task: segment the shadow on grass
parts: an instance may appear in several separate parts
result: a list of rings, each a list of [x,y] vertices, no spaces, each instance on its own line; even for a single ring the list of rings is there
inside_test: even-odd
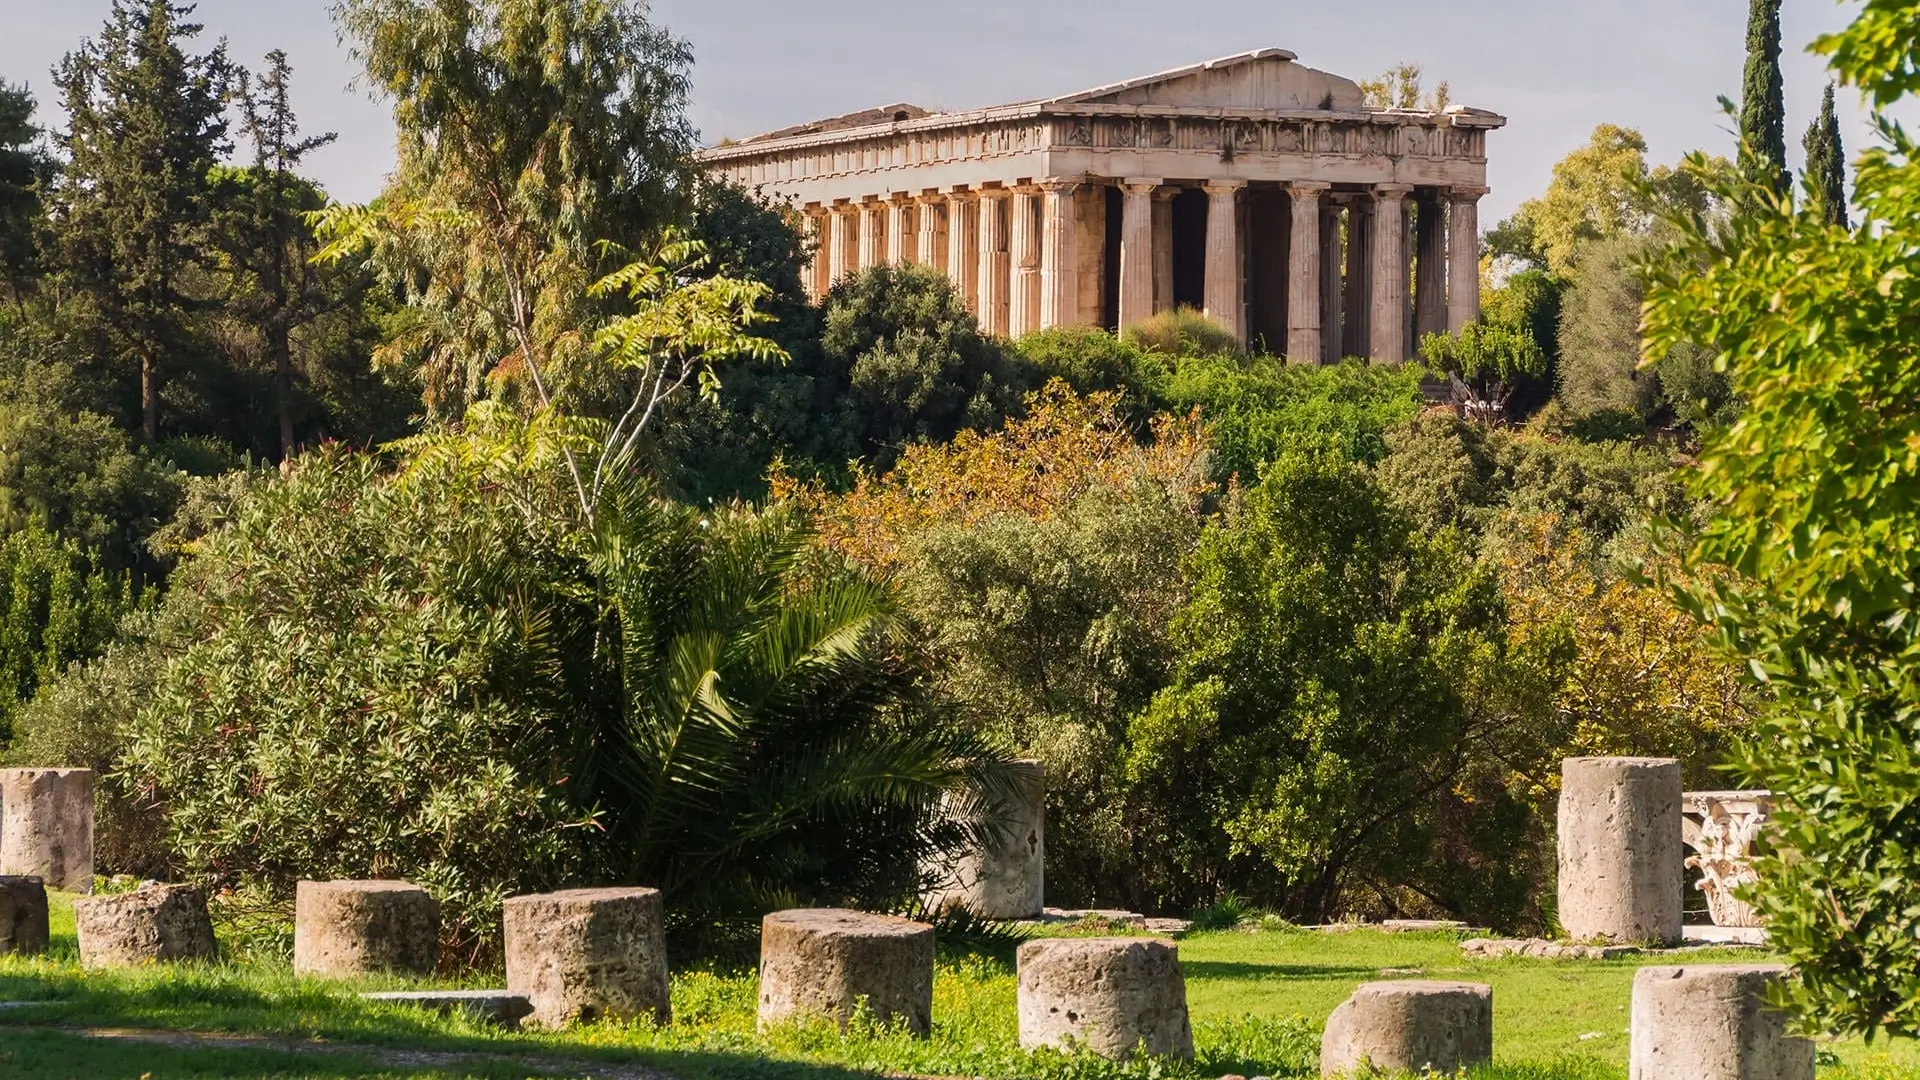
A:
[[[1348,964],[1281,964],[1196,960],[1182,958],[1181,964],[1185,977],[1190,980],[1282,980],[1286,979],[1319,980],[1369,979],[1378,976],[1379,967]]]

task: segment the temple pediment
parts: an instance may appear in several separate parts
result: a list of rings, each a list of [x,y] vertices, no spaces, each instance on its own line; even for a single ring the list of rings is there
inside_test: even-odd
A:
[[[1183,109],[1218,109],[1291,112],[1312,111],[1363,112],[1367,107],[1359,85],[1350,80],[1299,64],[1294,54],[1282,49],[1264,49],[1146,76],[1049,100],[1048,104],[1146,106]]]

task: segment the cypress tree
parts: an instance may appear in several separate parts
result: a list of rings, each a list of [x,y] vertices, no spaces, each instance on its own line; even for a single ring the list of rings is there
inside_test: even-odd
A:
[[[65,57],[54,75],[70,122],[60,141],[67,158],[57,196],[56,238],[62,273],[75,290],[89,297],[118,359],[138,369],[141,428],[149,440],[158,438],[160,389],[167,361],[183,340],[185,316],[194,303],[183,284],[205,257],[210,170],[226,148],[226,108],[233,71],[222,45],[205,55],[191,56],[181,47],[202,29],[187,20],[195,7],[162,0],[114,0],[102,34]]]
[[[1779,22],[1780,0],[1751,0],[1748,33],[1748,48],[1740,122],[1744,171],[1750,179],[1784,195],[1788,190],[1784,118],[1783,81],[1780,67],[1781,37]]]
[[[1821,111],[1817,119],[1810,125],[1803,142],[1806,153],[1806,171],[1814,207],[1826,222],[1846,229],[1849,224],[1845,180],[1845,160],[1835,106],[1835,91],[1831,82],[1825,89]]]

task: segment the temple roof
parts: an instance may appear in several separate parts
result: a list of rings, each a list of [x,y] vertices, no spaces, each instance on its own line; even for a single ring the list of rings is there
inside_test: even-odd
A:
[[[897,103],[891,105],[875,107],[760,134],[736,141],[735,145],[790,137],[823,133],[920,119],[935,114],[931,111],[908,103]]]

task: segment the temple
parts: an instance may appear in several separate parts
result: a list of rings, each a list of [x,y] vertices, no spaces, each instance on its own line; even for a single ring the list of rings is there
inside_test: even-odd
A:
[[[884,263],[916,263],[941,269],[964,294],[986,332],[1012,337],[1055,326],[1122,327],[1175,306],[1195,307],[1251,344],[1308,364],[1359,356],[1390,362],[1405,360],[1426,332],[1456,329],[1479,318],[1478,201],[1486,192],[1486,135],[1506,120],[1485,110],[1455,107],[1440,112],[1370,107],[1356,82],[1300,65],[1288,50],[1265,49],[1051,99],[961,112],[933,112],[903,104],[790,128],[702,151],[711,172],[799,207],[820,239],[808,287],[818,297],[845,274]]]

